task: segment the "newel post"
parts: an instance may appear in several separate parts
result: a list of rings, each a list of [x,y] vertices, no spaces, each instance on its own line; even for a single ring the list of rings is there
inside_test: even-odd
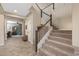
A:
[[[41,19],[42,17],[42,9],[41,11]]]
[[[50,16],[50,26],[52,26],[52,13]]]
[[[36,35],[35,46],[35,51],[37,54],[38,46],[38,30],[36,30]]]

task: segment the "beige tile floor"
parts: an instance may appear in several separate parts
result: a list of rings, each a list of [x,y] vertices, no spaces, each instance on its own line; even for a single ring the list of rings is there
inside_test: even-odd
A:
[[[19,37],[15,37],[17,38],[11,38],[6,41],[5,40],[5,45],[0,47],[0,56],[32,56],[34,53],[33,45],[32,45],[28,42],[21,41],[23,40]]]

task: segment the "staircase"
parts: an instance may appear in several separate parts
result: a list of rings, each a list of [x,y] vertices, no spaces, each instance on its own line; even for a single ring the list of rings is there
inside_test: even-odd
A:
[[[43,45],[43,47],[38,50],[38,55],[41,56],[70,56],[74,55],[74,50],[72,46],[72,31],[60,30],[53,30],[55,31],[51,31],[50,36],[49,34],[48,38]]]

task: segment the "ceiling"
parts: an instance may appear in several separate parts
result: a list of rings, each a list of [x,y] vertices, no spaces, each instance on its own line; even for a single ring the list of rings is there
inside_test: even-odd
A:
[[[4,10],[4,11],[17,14],[17,15],[26,16],[29,12],[29,10],[33,4],[31,3],[3,3],[1,4]],[[67,3],[55,3],[55,11],[54,9],[55,17],[59,18],[57,17],[60,17],[67,16],[72,14],[72,4],[70,3],[71,4]],[[51,3],[38,3],[39,7],[42,9],[46,7],[46,6],[50,4]],[[45,9],[44,11],[49,14],[51,14],[52,11],[50,10],[54,10],[51,8],[53,8],[52,4],[51,6]]]
[[[30,7],[31,9],[32,3],[3,3],[1,4],[4,10],[4,11],[8,12],[22,16],[26,16],[29,12]]]

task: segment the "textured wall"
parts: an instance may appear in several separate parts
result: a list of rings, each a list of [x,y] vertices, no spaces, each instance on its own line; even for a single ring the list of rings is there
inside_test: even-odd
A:
[[[5,34],[4,29],[5,29],[4,26],[5,24],[4,19],[4,15],[0,15],[0,45],[4,45],[4,35],[5,37],[4,32]]]
[[[73,6],[72,16],[73,26],[72,36],[73,34],[72,38],[73,36],[72,42],[73,46],[79,47],[79,4],[73,4]]]
[[[67,16],[69,17],[64,17],[54,20],[54,24],[61,30],[72,30],[72,16]]]
[[[28,35],[28,40],[32,45],[33,43],[33,14],[30,14],[27,18],[28,22],[27,23],[27,30],[26,34]]]

